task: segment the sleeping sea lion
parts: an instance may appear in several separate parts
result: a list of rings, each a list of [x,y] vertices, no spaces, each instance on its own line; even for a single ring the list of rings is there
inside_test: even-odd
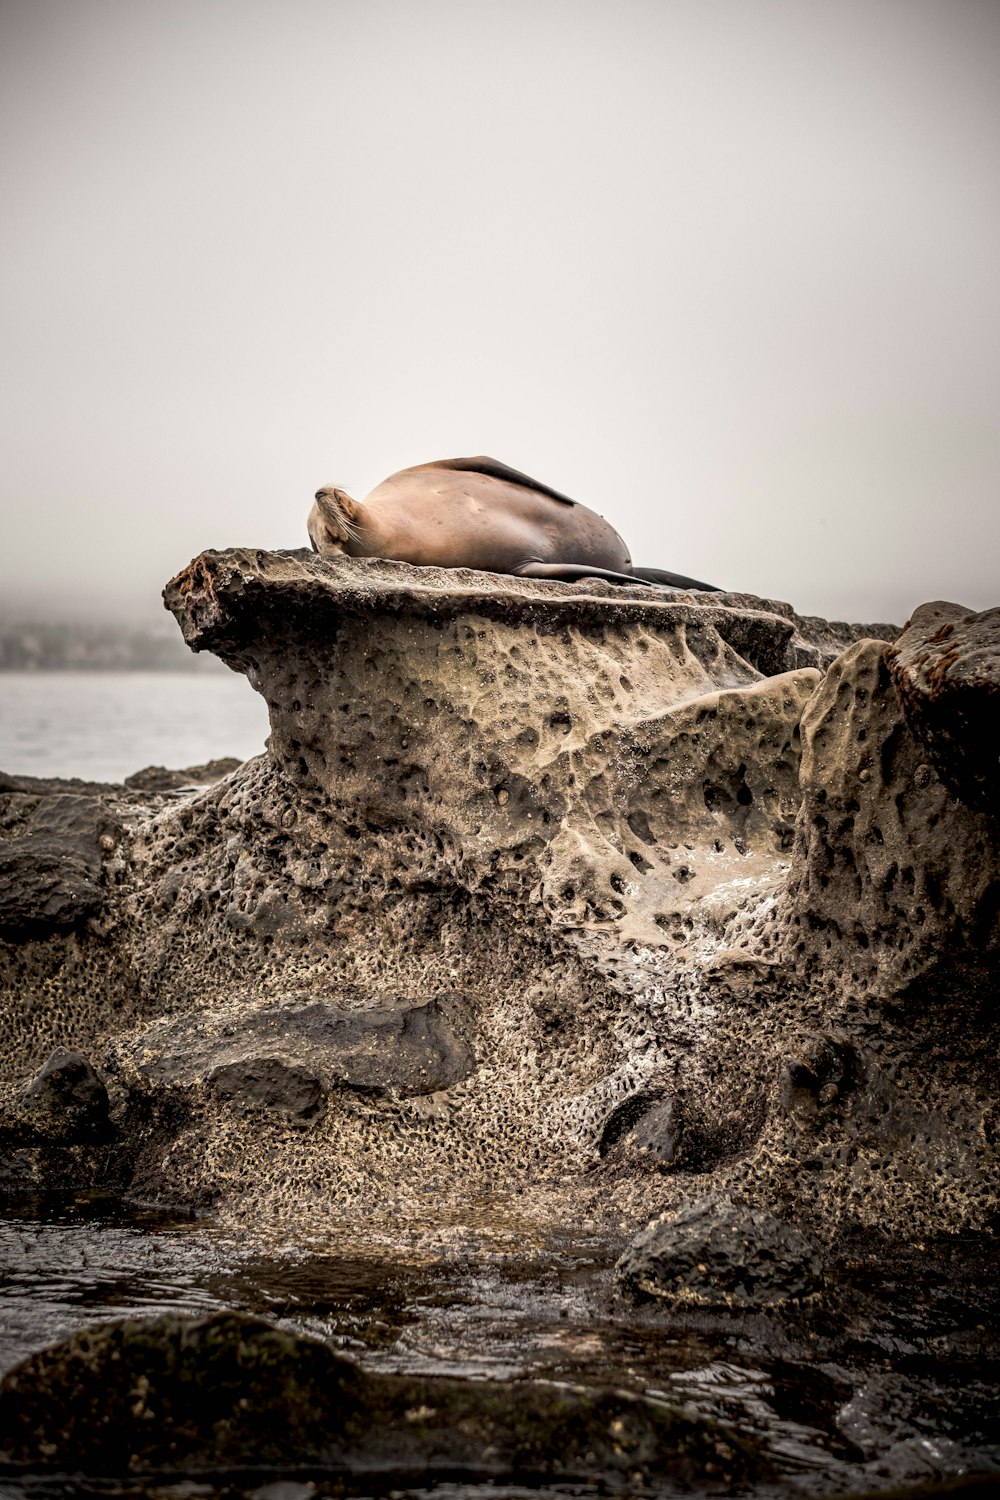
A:
[[[388,477],[360,502],[333,485],[319,490],[307,521],[312,548],[321,556],[382,557],[421,566],[464,567],[525,577],[567,580],[593,576],[624,584],[643,582],[677,588],[710,589],[714,586],[660,570],[633,570],[627,546],[613,527],[595,512],[546,485],[489,457],[445,459],[409,468]]]

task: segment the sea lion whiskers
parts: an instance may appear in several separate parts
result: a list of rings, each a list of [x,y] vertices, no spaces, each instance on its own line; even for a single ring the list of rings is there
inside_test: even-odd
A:
[[[329,537],[344,546],[349,542],[362,547],[362,528],[351,513],[357,509],[357,504],[347,492],[333,486],[327,486],[315,493],[315,502],[323,525]],[[323,550],[313,540],[317,551]]]

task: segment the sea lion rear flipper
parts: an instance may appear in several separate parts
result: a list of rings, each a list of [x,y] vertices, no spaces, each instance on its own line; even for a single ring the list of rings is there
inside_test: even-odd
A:
[[[495,459],[480,455],[481,456],[439,460],[420,467],[435,468],[443,468],[461,472],[476,472],[506,482],[534,490],[567,505],[576,505],[575,501],[545,484],[535,480]]]
[[[622,585],[652,586],[646,580],[595,566],[567,564],[532,562],[524,565],[516,570],[516,576],[544,579],[551,579],[570,582],[578,579],[595,578]]]
[[[712,585],[664,570],[652,568],[637,568],[633,570],[636,578],[657,586],[678,589],[692,589],[700,591],[722,591],[719,586]]]

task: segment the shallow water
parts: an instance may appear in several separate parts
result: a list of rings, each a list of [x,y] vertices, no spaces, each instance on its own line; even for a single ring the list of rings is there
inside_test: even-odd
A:
[[[594,1240],[566,1235],[527,1261],[508,1256],[413,1265],[288,1248],[263,1257],[203,1223],[123,1212],[108,1200],[24,1198],[8,1204],[0,1233],[0,1373],[43,1344],[110,1317],[136,1317],[170,1310],[196,1315],[229,1308],[269,1317],[287,1327],[322,1338],[369,1370],[405,1374],[446,1374],[475,1379],[534,1379],[622,1387],[679,1402],[764,1441],[784,1482],[766,1494],[838,1494],[904,1483],[938,1481],[1000,1468],[994,1428],[997,1366],[977,1352],[978,1333],[996,1312],[994,1294],[979,1286],[964,1300],[941,1262],[923,1281],[906,1267],[906,1298],[882,1305],[899,1287],[890,1276],[857,1290],[868,1310],[857,1326],[844,1327],[837,1355],[810,1359],[808,1345],[778,1349],[765,1321],[678,1326],[658,1308],[636,1308],[614,1296],[611,1251],[598,1252]],[[206,1481],[203,1488],[124,1486],[111,1494],[238,1497],[261,1490],[267,1475]],[[571,1485],[536,1489],[452,1483],[433,1488],[440,1500],[594,1493]],[[54,1494],[110,1493],[80,1480],[24,1480],[0,1476],[2,1500]],[[259,1500],[300,1500],[330,1492],[322,1475],[282,1477],[301,1489],[262,1495]],[[968,1245],[969,1255],[982,1257],[984,1246]]]
[[[161,672],[0,672],[0,772],[48,777],[66,777],[115,782],[152,764],[181,769],[227,755],[245,759],[262,752],[269,729],[266,705],[242,675],[222,670],[203,673]]]

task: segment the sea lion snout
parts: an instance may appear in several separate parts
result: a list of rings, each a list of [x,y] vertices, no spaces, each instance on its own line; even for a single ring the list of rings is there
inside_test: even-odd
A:
[[[306,526],[314,549],[322,556],[343,555],[349,542],[358,542],[358,504],[344,491],[330,484],[315,492],[315,502]]]

